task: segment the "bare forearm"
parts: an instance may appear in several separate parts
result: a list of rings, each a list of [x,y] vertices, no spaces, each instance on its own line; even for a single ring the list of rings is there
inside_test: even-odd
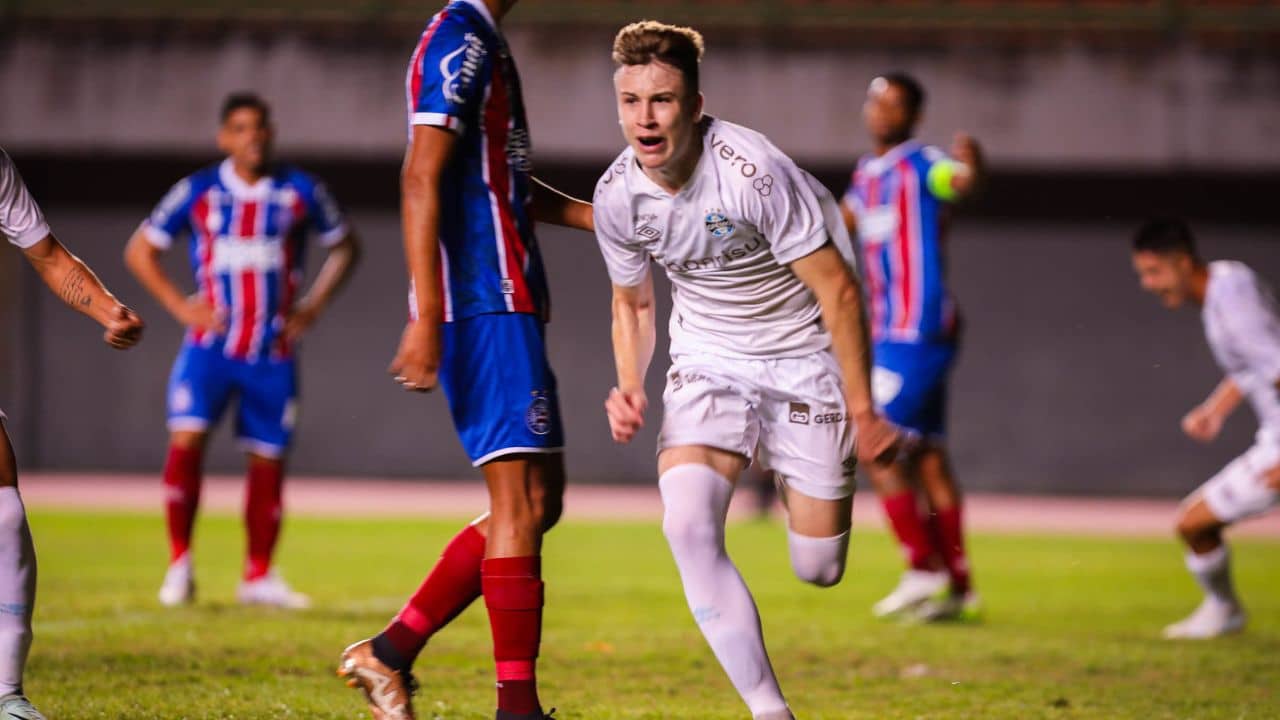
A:
[[[439,221],[439,197],[436,185],[407,175],[402,188],[402,219],[404,248],[406,264],[413,293],[411,299],[413,314],[416,320],[436,325],[443,320],[443,311],[439,271],[440,265],[440,255],[438,235]]]
[[[625,391],[642,390],[646,373],[651,362],[656,342],[656,330],[652,304],[638,306],[621,299],[614,299],[613,308],[612,338],[619,389]]]
[[[1201,405],[1217,416],[1226,419],[1239,405],[1243,399],[1243,394],[1231,378],[1225,377]]]
[[[874,412],[875,408],[870,386],[871,348],[863,311],[860,293],[856,284],[839,299],[832,302],[830,310],[824,306],[823,311],[824,322],[830,330],[832,339],[832,350],[841,368],[849,414],[856,416]]]
[[[299,301],[299,304],[317,310],[323,309],[349,279],[360,259],[360,247],[354,235],[349,235],[330,249],[314,281]]]
[[[53,237],[49,236],[34,249],[26,254],[33,267],[46,285],[67,305],[105,326],[120,304],[85,263],[72,254]]]
[[[158,252],[141,235],[135,235],[127,247],[125,255],[125,263],[127,268],[145,289],[169,314],[180,322],[183,321],[182,311],[186,301],[185,295],[168,276],[160,262]]]
[[[570,227],[590,232],[594,232],[594,222],[591,204],[571,197],[533,177],[533,213],[536,221]]]

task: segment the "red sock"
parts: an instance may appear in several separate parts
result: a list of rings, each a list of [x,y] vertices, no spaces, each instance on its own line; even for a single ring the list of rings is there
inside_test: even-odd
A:
[[[909,489],[896,494],[882,497],[882,504],[885,512],[906,556],[909,566],[917,570],[933,570],[934,549],[923,521],[920,516],[915,493]]]
[[[163,473],[163,483],[165,494],[166,521],[171,553],[170,562],[176,561],[190,550],[195,517],[199,502],[202,474],[202,449],[169,446]]]
[[[540,577],[540,557],[487,558],[482,564],[482,587],[492,630],[498,685],[498,708],[509,713],[524,714],[541,713],[536,687],[535,666],[539,650],[544,599],[544,585]]]
[[[273,553],[280,533],[282,517],[282,493],[284,465],[280,460],[254,459],[249,460],[245,509],[245,520],[248,536],[248,556],[244,576],[245,580],[253,580],[263,577],[270,570]]]
[[[970,589],[970,573],[964,546],[962,508],[959,503],[949,508],[936,511],[934,516],[938,535],[938,546],[951,578],[951,589],[954,594],[963,594]]]
[[[468,525],[446,545],[439,560],[406,605],[381,634],[396,652],[396,665],[403,665],[402,670],[411,667],[429,638],[451,621],[481,595],[481,568],[487,540],[473,525]]]

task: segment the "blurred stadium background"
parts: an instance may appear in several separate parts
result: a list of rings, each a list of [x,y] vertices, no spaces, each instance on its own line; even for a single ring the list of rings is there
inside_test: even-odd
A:
[[[931,93],[921,136],[944,147],[958,128],[976,134],[988,152],[992,175],[986,194],[960,214],[951,243],[952,274],[968,322],[952,407],[955,458],[969,488],[992,491],[1175,496],[1187,492],[1247,445],[1254,421],[1243,411],[1214,448],[1198,448],[1179,434],[1177,421],[1218,379],[1193,312],[1170,315],[1139,292],[1127,264],[1127,237],[1137,220],[1154,213],[1180,213],[1193,219],[1209,257],[1238,257],[1280,283],[1280,2],[1115,0],[966,1],[858,0],[523,1],[509,19],[508,34],[523,75],[540,175],[583,197],[622,145],[613,110],[608,49],[618,25],[640,17],[693,23],[709,37],[703,81],[711,113],[760,129],[840,193],[854,159],[868,148],[858,111],[866,84],[879,71],[904,68],[918,75]],[[228,90],[256,89],[274,104],[281,156],[321,174],[350,212],[367,248],[365,262],[303,350],[304,407],[292,466],[298,473],[440,478],[470,475],[440,399],[406,396],[383,376],[404,317],[404,286],[397,214],[397,172],[404,139],[403,73],[408,54],[436,3],[398,0],[294,1],[0,0],[0,141],[17,160],[59,234],[150,322],[145,345],[126,355],[109,352],[84,320],[61,310],[15,253],[0,253],[0,391],[23,466],[31,470],[158,472],[164,449],[164,383],[180,331],[126,274],[118,258],[130,232],[174,180],[217,157],[212,145],[217,105]],[[590,236],[548,229],[541,233],[555,301],[550,350],[561,379],[574,481],[650,482],[653,474],[652,432],[625,449],[610,444],[600,405],[611,382],[606,277]],[[241,462],[224,429],[211,457],[211,470],[238,471]],[[659,396],[661,372],[653,372],[650,396]]]

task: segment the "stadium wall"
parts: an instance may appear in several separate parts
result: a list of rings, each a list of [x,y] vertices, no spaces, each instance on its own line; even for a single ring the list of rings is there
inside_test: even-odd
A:
[[[703,79],[711,112],[762,130],[788,152],[810,163],[840,162],[866,146],[857,111],[868,79],[887,69],[905,68],[919,75],[932,94],[921,134],[943,144],[960,127],[987,141],[992,159],[1005,166],[1066,168],[1271,169],[1280,167],[1280,57],[1277,47],[1218,47],[1178,37],[1114,47],[1064,41],[1008,45],[961,33],[927,46],[882,46],[861,42],[747,41],[738,32],[712,30]],[[20,23],[0,35],[0,136],[8,145],[30,151],[194,152],[206,149],[218,103],[226,91],[253,87],[275,102],[283,150],[288,153],[372,157],[399,156],[404,135],[404,66],[420,27],[411,24],[356,33],[349,27],[337,36],[279,28],[250,30],[232,25],[191,29],[179,22],[138,27],[104,22],[87,25]],[[538,156],[551,162],[592,161],[613,156],[620,146],[611,96],[610,29],[591,26],[568,31],[515,27],[508,34],[521,66]]]

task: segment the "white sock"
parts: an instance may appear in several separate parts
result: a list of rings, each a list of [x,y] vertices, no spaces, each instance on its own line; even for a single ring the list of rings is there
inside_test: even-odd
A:
[[[0,492],[0,696],[22,692],[23,671],[33,636],[31,626],[36,584],[36,561],[34,548],[22,501],[16,487],[1,487]]]
[[[1232,581],[1230,570],[1230,553],[1225,543],[1214,550],[1204,554],[1188,552],[1186,556],[1186,566],[1208,597],[1225,604],[1239,605]]]
[[[831,537],[812,537],[799,534],[788,528],[788,542],[792,567],[796,576],[803,581],[822,587],[829,587],[838,583],[842,577],[845,567],[850,537],[850,531]]]
[[[708,643],[734,686],[755,717],[776,717],[787,709],[764,646],[759,616],[752,595],[725,550],[725,522],[733,487],[725,478],[706,465],[682,464],[670,469],[661,476],[659,484],[665,508],[663,529],[678,567],[689,606]]]

